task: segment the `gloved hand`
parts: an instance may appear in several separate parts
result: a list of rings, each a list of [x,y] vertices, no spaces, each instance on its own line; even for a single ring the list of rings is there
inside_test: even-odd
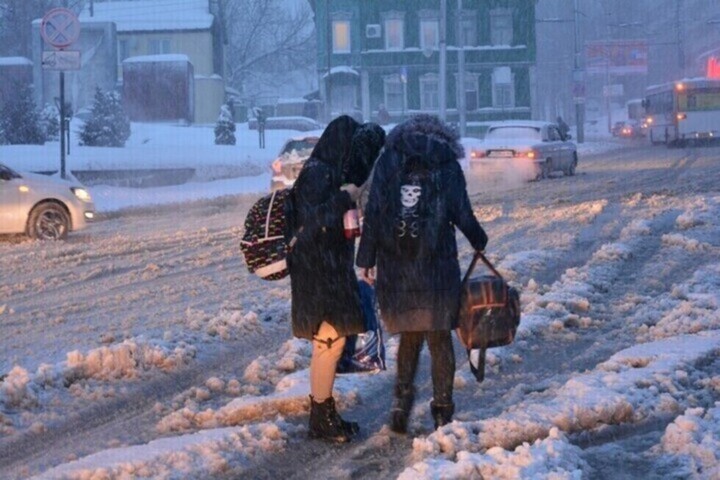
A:
[[[360,188],[355,185],[351,183],[343,185],[340,189],[343,191],[346,191],[350,196],[352,201],[355,202],[358,200],[361,191]]]

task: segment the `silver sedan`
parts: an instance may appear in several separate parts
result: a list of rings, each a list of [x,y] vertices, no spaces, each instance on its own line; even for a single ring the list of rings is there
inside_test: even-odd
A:
[[[88,190],[78,183],[42,175],[15,171],[0,163],[0,234],[25,234],[31,237],[43,240],[57,240],[64,239],[70,231],[81,230],[95,217],[95,209],[93,201]]]
[[[506,170],[510,168],[523,170],[528,178],[546,178],[555,172],[561,171],[570,176],[574,175],[578,164],[577,146],[568,137],[563,137],[557,125],[549,122],[531,121],[505,121],[491,124],[482,143],[470,152],[471,166],[488,170]]]

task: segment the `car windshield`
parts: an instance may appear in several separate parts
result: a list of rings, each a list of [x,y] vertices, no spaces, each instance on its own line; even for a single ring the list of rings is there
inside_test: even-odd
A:
[[[316,138],[306,138],[304,139],[296,140],[292,140],[288,142],[282,151],[281,155],[290,153],[295,150],[298,154],[305,154],[309,155],[312,150],[319,140]]]
[[[509,139],[530,139],[536,141],[541,141],[541,132],[539,127],[525,126],[498,126],[496,127],[491,127],[484,138],[487,140],[493,140],[500,139],[504,140]]]
[[[2,177],[11,179],[16,178],[22,178],[19,174],[8,167],[4,165],[0,164],[0,176]]]

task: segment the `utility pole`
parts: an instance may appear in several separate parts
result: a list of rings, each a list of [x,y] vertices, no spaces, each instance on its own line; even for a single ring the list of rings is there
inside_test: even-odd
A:
[[[681,0],[676,0],[675,7],[676,7],[675,18],[676,22],[675,26],[677,47],[678,63],[680,78],[685,78],[685,62],[684,47],[682,38],[681,5]]]
[[[329,0],[325,0],[325,9],[327,25],[326,33],[327,37],[327,65],[326,88],[326,92],[327,96],[326,100],[327,114],[327,120],[329,123],[332,118],[332,74],[332,62],[331,60],[333,43],[332,36],[332,23],[329,8],[330,2]]]
[[[94,15],[94,1],[92,0],[90,0],[89,7],[89,13],[90,17],[93,17]]]
[[[573,92],[575,108],[577,143],[584,143],[584,106],[579,97],[579,93],[585,96],[585,81],[583,73],[581,70],[580,57],[579,30],[579,0],[574,0],[573,6],[574,16],[574,55]]]
[[[447,51],[446,35],[447,17],[447,0],[441,0],[440,5],[439,39],[439,71],[439,99],[439,115],[441,120],[445,121],[447,117],[447,98],[446,91],[447,87],[446,83],[447,65],[447,61],[446,57]]]
[[[459,131],[461,137],[466,136],[466,115],[465,70],[464,41],[462,23],[462,16],[463,4],[462,0],[457,0],[457,16],[456,35],[458,51],[458,93]]]

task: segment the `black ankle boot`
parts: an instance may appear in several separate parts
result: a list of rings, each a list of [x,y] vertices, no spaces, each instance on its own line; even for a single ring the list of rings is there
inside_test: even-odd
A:
[[[396,387],[396,395],[391,413],[391,423],[390,427],[392,431],[403,434],[407,433],[408,420],[414,403],[414,388],[406,389]]]
[[[431,412],[434,422],[435,429],[436,429],[451,422],[454,411],[454,403],[451,402],[446,404],[436,403],[433,401],[431,404]]]
[[[311,408],[309,422],[309,438],[320,439],[340,443],[348,442],[353,434],[352,429],[354,423],[356,431],[360,429],[355,422],[345,422],[336,411],[334,399],[331,397],[321,403],[315,402],[311,395]]]

